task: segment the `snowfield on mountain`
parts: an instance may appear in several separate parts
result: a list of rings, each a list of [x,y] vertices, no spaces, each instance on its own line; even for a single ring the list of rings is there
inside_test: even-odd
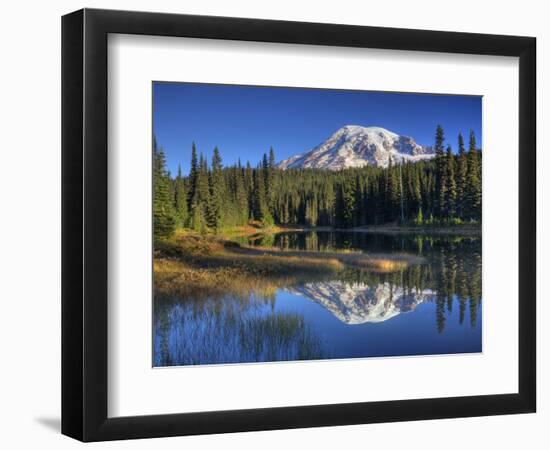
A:
[[[293,156],[280,162],[278,167],[282,169],[303,168],[310,168],[334,170],[363,167],[369,165],[380,167],[387,167],[391,164],[399,164],[403,162],[425,160],[435,157],[435,151],[430,147],[424,147],[416,143],[412,137],[400,135],[380,127],[366,127],[354,125],[348,125],[341,128],[331,135],[327,140],[311,150],[305,153]]]

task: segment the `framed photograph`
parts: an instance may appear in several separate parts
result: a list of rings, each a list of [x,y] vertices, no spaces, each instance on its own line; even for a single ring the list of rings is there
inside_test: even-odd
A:
[[[535,235],[536,38],[230,18],[84,9],[62,17],[62,260],[62,433],[83,441],[93,441],[536,412],[536,330]]]

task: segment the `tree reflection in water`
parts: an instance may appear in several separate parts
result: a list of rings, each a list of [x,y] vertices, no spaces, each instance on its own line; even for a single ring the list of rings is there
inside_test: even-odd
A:
[[[256,236],[253,244],[275,246],[285,249],[297,249],[321,251],[345,248],[373,252],[405,252],[423,256],[426,262],[389,273],[380,273],[362,269],[346,269],[336,277],[308,282],[280,290],[272,295],[262,297],[253,294],[240,298],[229,296],[223,298],[183,299],[172,297],[156,298],[154,310],[154,366],[161,366],[303,360],[345,357],[347,353],[340,354],[327,345],[336,335],[354,327],[380,327],[400,316],[414,317],[420,305],[432,305],[431,328],[436,330],[436,336],[445,336],[449,319],[457,320],[453,326],[468,327],[474,331],[472,338],[479,341],[475,348],[481,348],[481,333],[477,316],[481,309],[481,239],[472,237],[394,236],[332,232],[328,233],[288,233],[272,236],[266,242]],[[301,297],[307,302],[322,306],[341,325],[328,327],[307,306],[299,303]],[[284,292],[292,294],[293,302],[287,309],[277,307]],[[461,337],[457,336],[448,346],[454,352],[461,352]],[[419,322],[415,334],[427,333],[426,324]],[[395,339],[395,330],[390,328],[385,339]],[[370,350],[356,356],[369,356],[377,353]],[[446,352],[426,349],[426,354]],[[423,354],[420,343],[415,354]],[[376,347],[377,342],[368,342],[371,349]],[[350,340],[349,347],[358,345]]]

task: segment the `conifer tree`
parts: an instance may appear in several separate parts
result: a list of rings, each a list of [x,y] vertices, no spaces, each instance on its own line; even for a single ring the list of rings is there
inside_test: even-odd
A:
[[[367,210],[366,205],[366,197],[364,191],[364,186],[363,179],[358,172],[355,178],[355,191],[354,226],[360,226],[366,223],[366,214]]]
[[[235,203],[237,211],[239,217],[238,221],[238,225],[243,225],[247,223],[249,218],[249,204],[247,192],[245,186],[245,180],[243,171],[239,168],[235,173]]]
[[[413,175],[411,178],[411,184],[412,184],[411,188],[412,194],[411,196],[413,200],[412,211],[417,211],[420,216],[422,215],[422,186],[420,174],[420,170],[418,166],[413,166]]]
[[[210,199],[208,173],[206,162],[201,152],[199,163],[196,171],[195,182],[195,186],[189,212],[189,216],[190,228],[198,232],[203,233],[207,231],[208,221],[208,215]]]
[[[192,143],[191,156],[189,178],[188,203],[188,210],[191,211],[191,206],[192,200],[195,195],[197,181],[198,169],[198,165],[197,152],[195,142]]]
[[[261,166],[262,173],[262,177],[264,182],[265,202],[266,208],[271,209],[271,193],[272,175],[269,162],[268,157],[265,152],[262,157]]]
[[[275,185],[274,187],[275,167],[276,163],[275,162],[275,154],[273,148],[274,147],[270,147],[269,154],[269,158],[267,163],[266,184],[266,196],[270,212],[273,212],[274,202],[274,191]]]
[[[247,161],[244,178],[244,183],[247,194],[248,202],[249,218],[254,219],[255,206],[254,203],[254,178],[252,169],[249,161]]]
[[[317,207],[317,198],[315,194],[312,196],[307,198],[305,205],[305,221],[307,225],[313,227],[317,225],[317,216],[318,212]]]
[[[199,192],[201,200],[202,213],[205,220],[206,226],[210,225],[208,219],[211,215],[212,205],[212,200],[210,191],[211,177],[211,173],[208,167],[207,159],[205,158],[201,152],[200,156],[199,161],[200,170],[199,168],[199,177],[197,183],[197,189]]]
[[[172,199],[170,195],[170,178],[166,168],[166,164],[165,155],[163,149],[157,147],[156,139],[153,140],[153,185],[154,189],[153,196],[153,232],[155,240],[161,238],[170,236],[174,231],[176,224],[175,216]]]
[[[469,151],[472,151],[477,150],[477,144],[475,134],[473,130],[470,130],[469,137]]]
[[[254,219],[260,221],[265,226],[274,224],[269,211],[266,199],[265,183],[264,176],[266,167],[261,163],[253,173],[254,177]]]
[[[468,210],[467,214],[469,218],[477,220],[481,219],[481,180],[479,175],[480,171],[480,167],[479,154],[476,147],[476,141],[474,132],[471,129],[470,133],[469,146],[467,158],[468,162],[467,187],[466,197],[468,204]]]
[[[447,148],[446,158],[447,162],[446,173],[446,181],[447,185],[446,194],[446,212],[448,217],[455,217],[456,213],[457,187],[456,181],[455,166],[455,161],[450,144]]]
[[[276,164],[275,161],[275,156],[273,147],[270,147],[269,156],[269,168],[274,169]]]
[[[436,188],[438,195],[437,214],[441,216],[445,215],[446,207],[445,202],[447,195],[446,164],[446,160],[444,148],[444,131],[441,125],[437,125],[434,150],[435,150],[436,178]]]
[[[387,181],[386,192],[387,196],[386,207],[386,221],[392,222],[397,219],[400,202],[400,190],[399,175],[396,166],[392,166],[392,159],[389,159],[389,165],[387,171]]]
[[[339,195],[337,198],[337,213],[338,225],[344,228],[348,228],[353,226],[355,210],[355,197],[354,193],[356,188],[354,179],[347,177],[340,184]]]
[[[457,195],[457,215],[463,219],[466,207],[466,203],[465,199],[467,187],[467,181],[468,165],[466,152],[464,146],[464,140],[462,134],[459,132],[458,139],[458,148],[457,171],[456,175]]]
[[[181,169],[181,165],[178,165],[178,170],[174,185],[174,205],[178,223],[179,227],[183,227],[187,224],[188,207],[187,190],[185,181],[182,175]]]
[[[334,190],[334,186],[332,182],[326,182],[325,186],[323,206],[323,219],[324,225],[333,226],[334,224],[334,211],[336,199],[336,195]]]
[[[210,228],[216,231],[220,229],[222,225],[222,217],[223,201],[225,193],[224,190],[224,180],[222,170],[222,161],[218,147],[215,147],[213,152],[209,182],[210,201],[208,208],[208,224]]]

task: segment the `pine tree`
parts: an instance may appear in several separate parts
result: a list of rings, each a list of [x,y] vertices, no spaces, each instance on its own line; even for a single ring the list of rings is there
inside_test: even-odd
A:
[[[275,185],[274,187],[275,169],[275,156],[274,152],[273,147],[270,147],[269,158],[267,163],[266,186],[266,196],[270,212],[273,212],[275,196],[274,193]]]
[[[307,225],[313,227],[317,225],[318,216],[317,205],[317,198],[314,193],[313,196],[306,198],[305,215],[305,221]]]
[[[265,204],[266,208],[271,209],[271,200],[272,196],[271,195],[272,173],[270,169],[270,166],[267,154],[265,152],[263,155],[261,164],[262,176],[264,183],[265,200]]]
[[[473,130],[470,130],[469,137],[469,151],[472,151],[477,150],[477,144],[475,134]]]
[[[274,169],[275,169],[275,156],[274,152],[273,147],[270,147],[269,156],[269,168]]]
[[[196,188],[197,184],[197,178],[199,167],[198,168],[197,152],[195,142],[193,142],[192,145],[191,157],[189,179],[188,204],[188,210],[191,210],[191,206],[192,200],[195,195]]]
[[[438,194],[437,205],[437,214],[442,217],[445,213],[446,209],[445,201],[447,196],[446,163],[446,159],[444,149],[444,131],[441,125],[437,125],[434,151],[435,149],[436,179],[436,190]]]
[[[265,182],[264,176],[266,167],[260,164],[257,169],[253,171],[254,179],[254,219],[260,221],[265,226],[273,225],[273,220],[268,208],[266,199]]]
[[[412,197],[414,202],[412,206],[412,210],[414,213],[415,209],[421,217],[422,213],[422,185],[421,180],[420,171],[419,167],[415,165],[413,171],[413,177],[411,181],[412,185]]]
[[[208,207],[208,226],[215,231],[218,231],[222,225],[222,211],[225,192],[224,191],[224,180],[222,170],[222,161],[218,147],[215,147],[213,153],[211,167],[211,171],[209,179],[209,185],[210,199]]]
[[[366,202],[363,180],[358,172],[355,177],[355,206],[354,210],[355,214],[354,221],[354,226],[360,226],[366,224],[366,211],[367,213]]]
[[[390,158],[387,173],[386,198],[386,221],[392,222],[396,220],[399,214],[400,200],[400,183],[398,171],[396,170],[396,166],[392,166],[392,161]]]
[[[253,171],[253,186],[254,186],[252,191],[253,195],[253,220],[261,221],[263,217],[263,212],[265,209],[265,183],[263,179],[263,172],[261,168],[257,168],[257,169]]]
[[[398,170],[398,174],[399,194],[399,198],[400,206],[399,204],[400,215],[399,217],[401,222],[404,222],[405,218],[404,216],[405,202],[405,192],[403,186],[403,162],[402,160],[400,165],[399,163]]]
[[[206,159],[201,152],[199,160],[199,167],[200,165],[199,175],[197,183],[197,189],[200,195],[199,196],[201,200],[201,207],[206,226],[209,226],[209,217],[211,217],[212,204],[211,202],[212,200],[210,191],[211,179],[211,173],[208,167],[207,159]]]
[[[208,170],[205,160],[201,152],[199,163],[196,172],[195,183],[195,187],[189,212],[189,216],[190,228],[198,232],[203,233],[207,231],[208,221],[208,216],[210,203],[209,182]]]
[[[235,203],[239,217],[237,223],[239,225],[243,225],[247,223],[249,218],[249,203],[246,189],[245,184],[245,179],[244,174],[242,170],[238,168],[238,169],[235,173]]]
[[[255,209],[254,200],[254,178],[252,169],[249,161],[247,161],[244,178],[244,186],[247,193],[249,215],[249,219],[254,219],[254,213]]]
[[[452,153],[451,145],[448,145],[447,149],[446,158],[447,162],[446,171],[446,179],[447,187],[445,204],[446,202],[446,212],[448,217],[455,217],[456,213],[457,189],[455,165],[455,159]]]
[[[188,204],[186,184],[181,171],[181,165],[178,165],[178,171],[177,176],[175,180],[174,187],[174,204],[175,212],[177,217],[178,225],[183,228],[187,222],[188,208]]]
[[[464,140],[462,134],[459,132],[458,139],[458,150],[457,171],[456,175],[457,195],[457,215],[462,218],[464,218],[465,210],[467,206],[465,200],[467,189],[467,181],[468,165],[466,152],[464,146]]]
[[[355,213],[355,191],[356,187],[354,178],[344,178],[340,184],[339,195],[337,198],[337,218],[338,220],[337,225],[346,228],[352,227]]]
[[[469,146],[467,158],[468,162],[467,184],[466,195],[468,206],[467,214],[469,218],[476,220],[481,220],[481,180],[479,175],[480,171],[480,167],[479,154],[476,147],[476,141],[473,129],[470,133]]]
[[[333,183],[331,182],[326,182],[325,185],[323,207],[323,225],[333,226],[335,222],[334,221],[334,213],[336,200],[336,196]]]
[[[175,215],[173,207],[173,202],[170,193],[170,180],[169,175],[166,170],[166,164],[165,155],[163,149],[157,147],[156,139],[153,140],[153,155],[154,159],[153,164],[153,185],[154,189],[153,196],[153,229],[155,241],[161,238],[170,236],[174,231],[176,224]]]

